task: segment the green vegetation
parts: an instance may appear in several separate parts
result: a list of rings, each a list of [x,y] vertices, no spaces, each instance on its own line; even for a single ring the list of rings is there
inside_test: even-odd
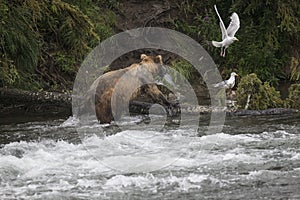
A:
[[[262,109],[281,107],[283,106],[283,102],[280,98],[280,96],[279,92],[275,90],[275,88],[270,86],[268,82],[262,83],[262,81],[258,78],[256,74],[252,73],[242,78],[239,83],[237,90],[237,101],[238,105],[242,108],[254,110],[264,110]]]
[[[292,84],[289,89],[289,95],[287,99],[286,100],[287,107],[288,107],[296,109],[300,109],[300,84]]]
[[[82,0],[78,1],[72,0],[65,1],[55,0],[51,1],[45,0],[36,0],[14,1],[5,0],[0,2],[0,36],[0,51],[1,55],[0,60],[0,87],[15,87],[23,89],[35,90],[40,89],[70,89],[78,68],[81,62],[91,48],[95,46],[99,41],[108,37],[114,34],[112,28],[115,22],[115,18],[113,12],[108,9],[101,10],[97,5],[103,3],[102,1]]]
[[[292,57],[291,62],[290,68],[291,70],[291,79],[295,81],[300,81],[300,60],[295,58],[296,57]]]
[[[235,71],[244,79],[238,82],[239,104],[243,107],[247,105],[248,93],[251,97],[248,109],[262,109],[281,106],[283,105],[278,93],[272,86],[278,86],[279,80],[288,80],[294,83],[289,90],[290,97],[283,103],[288,107],[299,108],[300,60],[300,5],[297,0],[265,1],[252,0],[248,1],[240,0],[233,1],[229,0],[209,0],[205,1],[191,0],[176,0],[167,2],[172,6],[153,20],[153,26],[159,25],[185,33],[199,42],[210,54],[218,65],[222,75]],[[92,48],[105,39],[115,34],[116,27],[127,27],[123,24],[119,26],[116,13],[125,16],[127,10],[123,9],[118,5],[125,2],[114,0],[28,0],[19,1],[1,0],[0,5],[0,87],[7,87],[31,90],[70,90],[77,71],[82,61]],[[240,42],[236,42],[228,48],[226,58],[220,57],[220,49],[213,47],[210,41],[222,39],[217,16],[213,7],[215,3],[227,27],[229,25],[231,12],[237,12],[241,21],[241,27],[236,35]],[[186,61],[178,60],[172,62],[171,66],[189,80],[199,80],[194,77],[195,69]],[[156,15],[152,5],[149,1],[145,6],[149,6],[149,11]],[[130,12],[135,12],[134,8],[130,8]],[[145,22],[145,18],[137,22]],[[134,6],[134,0],[130,3]]]
[[[176,30],[183,32],[196,39],[209,51],[214,58],[215,62],[219,64],[221,71],[230,69],[229,71],[235,71],[242,76],[252,73],[256,73],[262,81],[266,81],[273,85],[278,84],[278,79],[295,79],[299,80],[300,74],[300,70],[299,66],[300,60],[299,54],[300,32],[300,6],[299,2],[295,0],[269,1],[258,1],[254,0],[248,1],[241,0],[233,1],[226,0],[208,1],[187,0],[177,4],[181,13],[177,19],[173,19],[172,22]],[[226,26],[228,26],[230,21],[230,15],[233,11],[238,13],[241,21],[241,27],[236,36],[241,40],[228,48],[228,53],[225,59],[219,56],[220,49],[214,48],[211,44],[211,40],[221,40],[221,33],[218,20],[213,5],[216,4]]]
[[[175,70],[185,78],[185,79],[190,80],[193,78],[193,74],[195,74],[195,69],[190,63],[185,60],[174,60],[173,62],[172,60],[170,67]],[[174,77],[174,81],[176,82],[179,77],[175,76],[172,77]]]

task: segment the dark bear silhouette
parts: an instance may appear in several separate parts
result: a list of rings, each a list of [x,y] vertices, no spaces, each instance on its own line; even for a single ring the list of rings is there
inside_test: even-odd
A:
[[[92,85],[90,91],[95,91],[95,108],[97,119],[102,123],[110,123],[111,121],[119,119],[122,114],[129,106],[129,102],[142,95],[147,97],[151,102],[160,104],[166,107],[170,107],[170,103],[154,82],[155,76],[162,76],[167,72],[163,64],[161,55],[155,56],[148,56],[142,53],[141,58],[141,62],[133,64],[126,68],[112,71],[106,73],[97,78],[97,79]]]

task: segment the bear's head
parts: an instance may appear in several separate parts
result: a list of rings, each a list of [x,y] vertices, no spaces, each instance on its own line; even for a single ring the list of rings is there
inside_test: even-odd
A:
[[[141,54],[141,59],[142,61],[140,62],[153,62],[159,64],[163,65],[161,64],[163,64],[162,57],[161,55],[153,56],[148,56],[145,54]]]
[[[146,67],[148,71],[149,71],[153,74],[154,74],[158,75],[162,77],[166,74],[167,70],[166,69],[163,65],[162,57],[161,55],[153,56],[148,56],[145,54],[141,54],[141,60],[140,64],[145,67]]]

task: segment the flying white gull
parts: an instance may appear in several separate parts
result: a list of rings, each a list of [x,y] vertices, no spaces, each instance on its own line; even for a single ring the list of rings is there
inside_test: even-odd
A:
[[[219,88],[232,89],[234,87],[235,83],[235,76],[238,76],[238,74],[234,72],[232,72],[230,77],[229,79],[213,85],[215,88]]]
[[[217,9],[216,5],[214,5],[214,7],[219,18],[220,22],[220,26],[222,33],[222,42],[212,41],[213,46],[217,47],[221,47],[221,56],[225,57],[225,52],[229,45],[233,43],[234,41],[238,41],[239,40],[235,37],[234,36],[240,27],[240,21],[238,15],[234,12],[231,16],[231,21],[227,29],[226,29],[224,24],[221,18]],[[224,51],[223,49],[224,47]]]

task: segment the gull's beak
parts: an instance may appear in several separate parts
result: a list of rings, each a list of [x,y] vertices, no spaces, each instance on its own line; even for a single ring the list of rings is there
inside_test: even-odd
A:
[[[239,41],[239,39],[236,39],[236,41]]]
[[[237,74],[235,74],[235,76],[240,76]]]

